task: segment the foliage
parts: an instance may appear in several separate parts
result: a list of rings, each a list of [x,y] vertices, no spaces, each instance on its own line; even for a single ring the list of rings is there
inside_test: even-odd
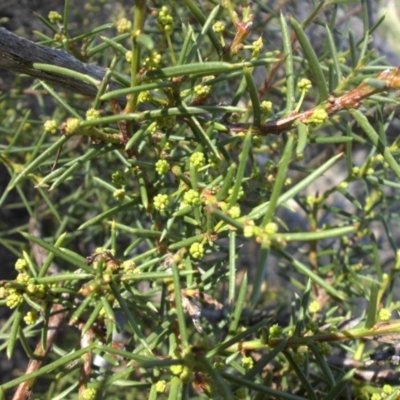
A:
[[[173,2],[170,7],[154,2],[148,11],[145,0],[136,1],[132,22],[128,17],[74,35],[69,29],[69,0],[63,16],[53,13],[43,20],[55,37],[40,35],[43,44],[67,50],[86,62],[96,62],[109,68],[102,82],[68,71],[72,76],[99,87],[95,99],[58,91],[43,81],[34,81],[27,91],[22,84],[0,98],[2,144],[0,159],[12,177],[0,200],[3,210],[27,212],[29,225],[3,227],[0,244],[17,257],[15,279],[0,282],[1,303],[13,311],[1,329],[1,349],[12,359],[20,343],[31,361],[25,374],[8,379],[1,387],[2,393],[15,388],[26,395],[32,388],[35,398],[125,399],[158,398],[317,399],[398,397],[397,388],[362,381],[362,373],[336,362],[347,358],[358,368],[370,353],[362,339],[392,335],[400,331],[399,321],[389,319],[398,308],[396,286],[400,255],[393,228],[398,222],[398,142],[387,135],[397,101],[389,91],[400,87],[399,70],[389,68],[370,48],[370,36],[375,27],[368,27],[366,1],[313,1],[307,18],[301,22],[258,1],[240,8],[231,1]],[[338,14],[350,11],[356,2],[362,4],[363,35],[356,37],[348,23],[338,27]],[[34,94],[39,112],[35,117],[25,105],[28,94]],[[383,266],[380,250],[387,245],[392,259]],[[41,69],[64,74],[60,67],[37,65]],[[109,90],[108,83],[116,82],[121,88]],[[8,199],[17,190],[20,202]]]

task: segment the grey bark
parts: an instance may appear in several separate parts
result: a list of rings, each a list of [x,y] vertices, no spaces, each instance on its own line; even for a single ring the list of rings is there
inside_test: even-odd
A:
[[[20,37],[3,28],[0,28],[0,69],[4,69],[19,73],[25,74],[45,81],[51,84],[70,91],[95,98],[98,89],[94,86],[68,76],[43,71],[33,68],[33,63],[39,63],[52,65],[61,67],[91,76],[101,82],[107,70],[95,65],[83,63],[64,51],[42,46]],[[110,89],[116,89],[122,86],[115,83],[110,83]]]

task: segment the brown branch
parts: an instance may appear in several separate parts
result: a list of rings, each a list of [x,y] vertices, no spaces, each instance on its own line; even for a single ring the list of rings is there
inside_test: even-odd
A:
[[[41,340],[37,345],[34,354],[36,358],[29,361],[25,374],[24,375],[37,371],[45,361],[61,329],[64,325],[68,316],[68,310],[65,310],[64,307],[58,304],[54,304],[51,310],[47,330],[46,345],[43,349]],[[13,400],[24,400],[29,398],[31,394],[32,388],[35,382],[35,378],[24,382],[19,385],[14,395]],[[48,256],[47,252],[36,244],[30,241],[32,251],[37,265],[42,267]],[[33,236],[42,237],[41,227],[39,222],[33,218],[30,218],[29,223],[29,231]],[[59,273],[59,268],[53,261],[47,273],[54,274]]]
[[[46,342],[46,346],[44,349],[40,341],[37,346],[34,353],[37,358],[29,361],[25,374],[28,374],[36,371],[41,367],[53,345],[58,334],[61,328],[64,324],[68,316],[68,311],[65,311],[63,306],[56,304],[52,307],[51,313],[54,314],[49,318]],[[31,379],[25,381],[19,385],[13,397],[13,400],[25,400],[30,397],[32,388],[35,381],[35,379]]]
[[[92,352],[87,352],[82,358],[83,362],[79,379],[79,394],[82,396],[86,388],[86,386],[90,379],[92,372],[92,360],[93,356]],[[85,348],[89,346],[91,342],[93,342],[95,336],[93,330],[89,329],[86,333],[82,334],[80,344],[81,348]],[[85,324],[81,323],[79,327],[79,331],[82,332]]]
[[[341,111],[351,108],[360,108],[361,101],[375,94],[389,90],[400,89],[400,67],[395,68],[386,70],[376,75],[374,79],[377,84],[373,86],[365,82],[361,83],[358,87],[341,96],[337,97],[331,96],[328,101],[309,110],[299,113],[294,112],[283,118],[274,121],[270,121],[258,127],[253,127],[252,132],[257,135],[278,134],[287,131],[292,128],[296,121],[306,123],[312,118],[313,114],[316,110],[324,109],[329,117]],[[230,124],[230,131],[234,133],[249,129],[252,125],[243,123],[241,124]]]

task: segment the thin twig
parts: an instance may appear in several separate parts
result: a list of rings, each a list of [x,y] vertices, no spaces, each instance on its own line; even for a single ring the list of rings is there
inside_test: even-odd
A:
[[[343,95],[338,97],[330,96],[328,102],[300,113],[294,112],[287,116],[277,120],[267,122],[261,126],[252,128],[253,134],[259,135],[278,134],[287,131],[293,127],[296,122],[308,123],[312,118],[315,111],[322,109],[327,113],[327,118],[343,110],[361,107],[361,101],[375,94],[389,90],[393,90],[400,89],[400,67],[395,68],[386,70],[376,75],[374,79],[376,82],[380,81],[380,83],[373,86],[367,82],[364,82],[354,89]],[[229,125],[230,132],[240,132],[250,128],[251,124],[239,123]]]

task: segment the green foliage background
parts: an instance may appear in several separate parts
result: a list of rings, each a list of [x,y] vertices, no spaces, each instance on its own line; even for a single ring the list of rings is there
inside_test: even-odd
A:
[[[50,316],[61,315],[63,328],[42,365],[30,375],[8,376],[0,388],[3,395],[27,380],[36,398],[112,398],[141,399],[170,398],[317,399],[398,397],[397,387],[363,381],[362,364],[371,352],[362,339],[397,334],[399,323],[391,317],[399,307],[396,285],[400,263],[395,228],[398,224],[398,140],[388,135],[398,101],[386,90],[400,87],[395,78],[391,87],[378,76],[389,67],[372,49],[366,1],[335,1],[307,2],[307,18],[298,20],[256,0],[252,6],[228,1],[187,1],[170,3],[136,1],[135,9],[102,26],[87,25],[68,30],[73,5],[66,1],[63,16],[39,17],[53,34],[36,33],[44,45],[64,49],[80,59],[109,68],[103,83],[74,73],[75,77],[100,87],[95,100],[65,92],[22,75],[0,99],[1,141],[0,160],[10,173],[10,181],[0,200],[3,213],[27,213],[29,222],[16,226],[3,219],[0,244],[18,259],[14,279],[0,282],[1,303],[8,314],[0,330],[0,349],[11,359],[21,347],[31,360],[37,344],[45,346]],[[338,100],[347,93],[359,93],[363,84],[372,90],[361,105],[355,98],[345,104]],[[358,6],[362,33],[353,34],[351,20],[342,18]],[[91,366],[91,356],[102,356],[109,364]],[[335,101],[342,106],[336,114],[327,112]],[[110,92],[106,86],[112,80],[122,87]],[[35,108],[27,108],[27,96],[35,96]],[[36,67],[64,74],[56,67],[40,65]],[[389,255],[387,265],[382,264],[382,249]],[[353,361],[349,370],[341,360]],[[96,5],[87,2],[88,12]]]

